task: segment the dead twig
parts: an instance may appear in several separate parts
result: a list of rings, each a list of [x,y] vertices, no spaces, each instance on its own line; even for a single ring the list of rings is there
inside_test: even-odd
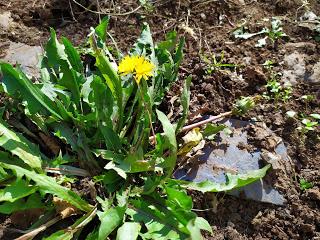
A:
[[[131,11],[123,13],[116,13],[106,12],[96,11],[88,8],[84,6],[75,0],[72,0],[73,2],[82,8],[89,12],[100,15],[103,14],[101,15],[117,16],[124,16],[129,15],[133,13],[134,13],[139,10],[142,6],[140,5],[136,8]]]
[[[222,113],[218,115],[214,116],[210,116],[209,118],[193,124],[188,125],[182,128],[180,132],[186,132],[191,130],[197,127],[199,127],[208,123],[214,122],[215,121],[220,120],[226,117],[231,115],[232,113],[232,111],[227,112],[223,113]],[[153,142],[154,140],[154,136],[150,136],[149,139],[150,142]]]

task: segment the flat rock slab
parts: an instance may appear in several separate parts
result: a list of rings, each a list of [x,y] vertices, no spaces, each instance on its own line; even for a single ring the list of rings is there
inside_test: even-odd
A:
[[[8,49],[5,51],[4,58],[0,59],[0,61],[8,62],[8,63],[21,65],[20,66],[21,68],[28,76],[38,78],[40,75],[38,67],[37,68],[40,58],[40,56],[43,52],[41,47],[37,46],[31,46],[21,43],[10,42],[9,45]]]
[[[254,170],[259,169],[264,166],[266,162],[271,163],[274,170],[291,167],[290,160],[287,154],[287,150],[282,140],[274,135],[273,132],[262,124],[257,125],[249,122],[232,119],[228,119],[219,123],[226,125],[232,132],[231,136],[221,131],[217,141],[203,149],[204,155],[201,156],[197,164],[189,164],[179,169],[175,173],[175,178],[189,181],[200,182],[207,180],[220,183],[226,183],[226,173],[237,174],[245,173],[250,170]],[[228,193],[236,196],[243,195],[248,199],[280,205],[284,205],[286,201],[284,197],[273,187],[271,183],[264,178],[264,179],[243,187],[238,190],[234,190]]]

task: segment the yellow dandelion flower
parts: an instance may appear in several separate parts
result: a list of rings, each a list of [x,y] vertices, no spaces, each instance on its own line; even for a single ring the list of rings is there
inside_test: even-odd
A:
[[[125,75],[133,73],[135,68],[137,57],[135,56],[127,56],[123,58],[119,64],[118,68],[118,72],[122,75]]]
[[[153,76],[153,70],[155,67],[154,65],[143,57],[138,57],[137,62],[136,60],[135,73],[135,79],[137,83],[138,85],[143,77],[146,81],[148,78],[148,77]]]
[[[146,81],[148,78],[154,74],[152,72],[155,66],[150,62],[142,56],[125,56],[119,64],[118,71],[121,75],[134,74],[135,74],[135,80],[138,85],[143,77]]]

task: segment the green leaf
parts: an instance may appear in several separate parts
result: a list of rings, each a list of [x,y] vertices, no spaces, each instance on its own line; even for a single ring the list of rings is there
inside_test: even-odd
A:
[[[123,220],[125,211],[125,207],[116,207],[114,208],[108,209],[107,211],[103,212],[98,212],[98,216],[101,222],[98,233],[98,237],[97,240],[105,240],[109,235],[111,233],[120,225]]]
[[[126,172],[122,169],[118,167],[117,166],[114,162],[110,161],[104,168],[108,170],[112,169],[117,172],[118,175],[125,179],[127,178],[127,176]]]
[[[112,119],[114,103],[114,99],[110,90],[105,83],[103,83],[101,78],[97,76],[95,76],[94,75],[92,83],[91,81],[92,97],[92,103],[94,103],[95,111],[96,111],[97,119],[109,128],[114,129]]]
[[[80,73],[83,71],[83,67],[81,59],[79,54],[75,48],[74,48],[72,44],[67,38],[63,37],[62,36],[62,41],[65,48],[65,53],[67,54],[68,58],[69,61],[73,69],[79,73]]]
[[[312,188],[313,188],[314,184],[311,182],[309,182],[304,179],[300,179],[300,182],[299,182],[301,190],[306,190]]]
[[[9,64],[4,63],[0,63],[0,67],[3,75],[2,83],[6,92],[11,96],[13,96],[18,92],[23,96],[23,100],[27,102],[27,106],[30,112],[30,114],[34,114],[44,109],[51,113],[55,117],[58,119],[63,119],[59,112],[58,108],[56,107],[54,102],[47,97],[44,93],[42,93],[40,89],[29,80],[21,70],[16,70]]]
[[[181,103],[183,110],[182,115],[177,124],[176,133],[178,133],[182,128],[184,126],[188,116],[190,99],[190,86],[192,78],[191,76],[188,76],[185,81],[184,83],[183,90],[181,96]]]
[[[168,200],[173,202],[180,207],[186,210],[191,210],[193,205],[192,200],[192,198],[185,193],[184,190],[178,190],[173,188],[167,187],[166,186],[166,191],[168,198]]]
[[[212,229],[210,225],[204,218],[200,217],[196,217],[196,218],[189,221],[187,225],[188,230],[190,231],[191,239],[192,240],[198,240],[203,239],[202,235],[201,234],[201,230],[205,230],[213,234]]]
[[[320,114],[310,114],[310,118],[311,117],[317,120],[320,120]]]
[[[131,218],[135,222],[140,222],[144,223],[145,227],[147,228],[147,232],[139,235],[142,235],[144,239],[157,239],[161,240],[172,239],[178,240],[186,238],[187,233],[184,233],[179,230],[178,223],[173,215],[169,211],[164,213],[159,210],[156,205],[152,204],[141,199],[132,201],[134,208],[129,208],[126,212]]]
[[[37,193],[30,195],[27,200],[22,199],[22,198],[14,202],[6,202],[1,205],[0,206],[0,213],[5,214],[10,214],[17,211],[21,211],[25,210],[30,209],[44,208],[46,206],[42,203],[41,198],[41,196]]]
[[[45,47],[45,52],[49,66],[52,68],[55,68],[60,64],[61,60],[68,61],[68,57],[66,53],[65,52],[65,48],[63,44],[59,43],[58,39],[57,39],[55,30],[52,28],[50,28],[50,38]]]
[[[200,228],[195,224],[195,219],[191,219],[193,220],[190,220],[187,226],[188,231],[189,229],[190,235],[190,239],[193,240],[203,240],[203,237],[202,237]]]
[[[121,149],[121,141],[119,137],[115,132],[114,130],[109,127],[100,125],[99,128],[104,138],[105,142],[106,145],[108,150],[111,150],[117,152]]]
[[[118,229],[117,234],[116,240],[134,240],[138,238],[138,235],[141,229],[141,225],[139,223],[133,222],[126,222]]]
[[[158,48],[162,50],[166,50],[170,52],[174,50],[175,50],[176,45],[177,41],[177,32],[175,31],[171,31],[166,34],[166,39],[158,44]]]
[[[42,239],[45,240],[71,240],[73,237],[73,232],[72,232],[68,229],[64,230],[61,230],[56,232],[48,237]]]
[[[220,125],[208,123],[203,131],[203,136],[209,140],[213,140],[216,134],[225,129],[226,127],[226,126],[222,124]]]
[[[59,79],[58,83],[62,86],[66,87],[72,94],[72,99],[74,104],[75,103],[79,108],[80,104],[80,83],[82,80],[82,76],[70,67],[69,63],[66,61],[60,61],[60,70],[63,74],[61,79]]]
[[[54,195],[68,202],[79,209],[83,211],[90,211],[92,208],[87,202],[82,199],[75,193],[69,189],[65,187],[63,187],[58,184],[57,183],[54,178],[45,175],[39,174],[33,171],[30,171],[15,165],[5,164],[7,163],[0,162],[0,166],[4,168],[13,170],[14,174],[17,176],[21,177],[24,175],[31,180],[35,182],[38,187],[43,191]]]
[[[109,24],[109,19],[111,19],[107,16],[105,17],[104,17],[99,25],[95,28],[95,32],[100,38],[104,43],[106,40],[108,24]]]
[[[3,121],[0,121],[0,146],[6,150],[17,156],[24,162],[32,168],[40,172],[42,172],[41,165],[41,161],[39,147],[32,143],[20,134],[16,133],[12,131],[7,127]]]
[[[168,167],[169,169],[168,173],[170,176],[175,166],[176,162],[177,145],[175,133],[175,129],[168,119],[166,115],[160,111],[158,110],[156,110],[157,116],[163,127],[164,133],[165,138],[168,140],[168,147],[170,151],[169,157],[166,158],[166,162],[164,163],[164,167]]]
[[[202,230],[205,230],[211,233],[212,235],[213,233],[212,228],[208,222],[208,221],[201,217],[197,217],[194,222],[195,225]]]
[[[89,223],[96,215],[96,208],[93,208],[92,210],[82,217],[77,220],[74,224],[66,229],[58,231],[46,238],[43,239],[45,240],[69,240],[73,239],[75,233],[79,231]]]
[[[258,170],[255,170],[249,171],[245,174],[231,175],[233,174],[227,174],[227,183],[223,184],[213,182],[209,181],[209,180],[198,183],[194,182],[190,182],[179,180],[174,180],[172,179],[169,181],[170,185],[177,185],[177,184],[184,188],[192,190],[200,191],[204,193],[207,192],[218,192],[227,191],[247,185],[255,181],[264,177],[267,171],[271,166],[270,164]]]
[[[46,49],[46,53],[48,65],[54,71],[59,71],[61,76],[57,75],[58,79],[58,83],[62,86],[66,87],[68,91],[72,92],[72,98],[75,104],[79,107],[80,105],[80,83],[85,81],[81,75],[80,75],[78,70],[81,69],[82,62],[78,54],[71,44],[67,39],[63,39],[64,44],[61,44],[57,39],[55,31],[52,29],[50,29],[51,33],[51,36],[45,48]]]
[[[113,96],[116,100],[117,101],[118,113],[118,124],[116,128],[117,130],[121,127],[123,119],[122,120],[123,112],[123,97],[121,80],[115,70],[106,56],[102,54],[99,50],[96,50],[95,54],[96,60],[96,65],[100,71],[105,80],[107,85],[111,91]]]
[[[2,201],[6,201],[13,202],[19,199],[23,198],[32,194],[39,188],[35,186],[30,186],[29,183],[22,179],[17,179],[17,180],[7,186],[3,189],[0,189],[0,202]]]

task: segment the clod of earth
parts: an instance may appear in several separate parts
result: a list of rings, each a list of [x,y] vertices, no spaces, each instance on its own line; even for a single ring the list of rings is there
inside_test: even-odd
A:
[[[252,170],[260,169],[264,162],[269,162],[272,166],[274,171],[287,171],[290,166],[290,159],[287,154],[287,150],[284,144],[279,137],[276,141],[271,129],[259,127],[259,131],[254,131],[254,141],[251,142],[250,135],[250,128],[254,128],[256,124],[245,121],[233,119],[228,119],[220,122],[226,126],[233,132],[229,135],[222,131],[216,142],[204,148],[204,154],[195,162],[189,164],[179,169],[175,173],[175,178],[189,181],[200,182],[207,180],[214,182],[222,183],[226,183],[226,173],[236,174],[238,173],[242,174]],[[286,201],[283,195],[268,181],[270,177],[267,176],[261,180],[228,193],[232,195],[240,196],[241,191],[246,198],[258,201],[271,203],[277,205],[284,205]]]

